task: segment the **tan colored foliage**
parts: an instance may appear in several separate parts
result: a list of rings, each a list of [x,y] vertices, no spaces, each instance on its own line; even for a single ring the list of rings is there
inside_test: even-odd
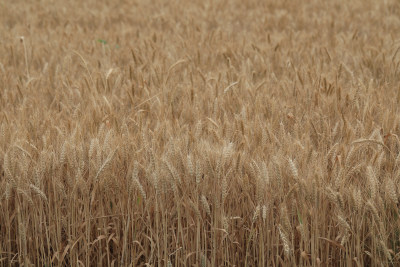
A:
[[[176,1],[93,1],[16,1],[0,2],[0,264],[6,266],[219,266],[398,266],[400,262],[399,188],[400,174],[400,85],[399,81],[400,45],[400,2],[392,0],[382,1],[316,1],[239,1]]]

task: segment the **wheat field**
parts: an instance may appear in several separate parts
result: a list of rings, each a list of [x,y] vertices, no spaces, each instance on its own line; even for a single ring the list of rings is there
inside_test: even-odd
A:
[[[367,0],[248,1],[234,0],[75,1],[42,0],[38,1],[7,0],[0,3],[0,266],[310,266],[400,266],[400,226],[399,211],[400,175],[400,51],[400,2]]]

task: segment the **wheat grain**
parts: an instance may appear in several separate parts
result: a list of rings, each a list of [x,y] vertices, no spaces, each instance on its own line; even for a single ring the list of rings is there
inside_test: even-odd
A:
[[[358,211],[361,211],[362,210],[362,206],[363,200],[360,189],[355,189],[354,187],[353,192],[353,198],[355,205],[355,206]]]
[[[30,188],[43,199],[43,200],[47,202],[47,198],[43,191],[41,190],[36,186],[32,184],[30,184]]]
[[[298,171],[296,166],[292,159],[289,158],[288,160],[289,166],[290,171],[294,179],[298,179]]]
[[[267,207],[268,206],[264,205],[262,207],[262,217],[264,224],[267,218]]]
[[[291,253],[291,251],[288,238],[286,233],[282,230],[280,226],[278,226],[278,228],[279,234],[283,243],[283,246],[286,257],[289,257]]]
[[[187,165],[189,173],[190,176],[193,177],[195,176],[195,172],[191,158],[191,157],[189,154],[187,157]]]
[[[259,217],[260,213],[260,205],[257,205],[254,212],[252,220],[253,223],[256,222]]]
[[[391,178],[387,178],[386,181],[386,183],[385,190],[387,194],[389,199],[394,203],[396,204],[398,203],[398,199],[395,186],[393,180]]]
[[[210,207],[206,198],[203,194],[201,197],[201,202],[203,206],[204,209],[209,216],[211,215],[211,212]]]
[[[112,159],[114,155],[117,150],[116,148],[114,151],[110,153],[110,154],[106,159],[98,171],[94,179],[96,182],[103,171],[104,172],[110,164]]]
[[[377,180],[374,171],[371,166],[368,166],[367,169],[367,181],[370,193],[371,199],[375,199],[376,198],[377,190]]]

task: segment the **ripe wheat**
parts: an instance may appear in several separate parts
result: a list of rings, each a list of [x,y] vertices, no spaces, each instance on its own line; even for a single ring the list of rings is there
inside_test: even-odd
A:
[[[400,265],[399,185],[400,181],[400,38],[398,34],[400,1],[344,0],[320,1],[203,0],[107,1],[17,1],[0,2],[0,266],[396,266]]]

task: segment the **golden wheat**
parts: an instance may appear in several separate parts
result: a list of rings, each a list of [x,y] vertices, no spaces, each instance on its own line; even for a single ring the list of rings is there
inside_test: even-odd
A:
[[[395,0],[271,1],[174,0],[136,1],[5,1],[0,8],[0,266],[400,266],[399,192],[400,188],[400,38],[398,34],[400,2]]]

